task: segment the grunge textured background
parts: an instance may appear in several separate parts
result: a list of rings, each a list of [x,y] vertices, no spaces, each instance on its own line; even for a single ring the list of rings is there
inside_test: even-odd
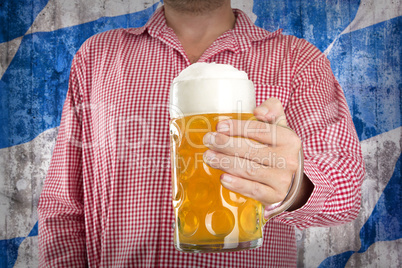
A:
[[[302,231],[296,230],[299,249],[298,267],[400,267],[402,262],[401,197],[401,55],[402,5],[400,0],[246,0],[232,0],[233,6],[243,9],[259,26],[271,31],[282,28],[285,34],[292,34],[309,41],[325,52],[332,63],[332,68],[344,90],[363,149],[367,172],[362,191],[362,209],[357,219],[349,224],[328,228],[312,228]],[[0,267],[37,267],[37,204],[55,141],[65,95],[72,58],[84,40],[94,34],[114,28],[142,26],[162,1],[148,0],[0,0]]]

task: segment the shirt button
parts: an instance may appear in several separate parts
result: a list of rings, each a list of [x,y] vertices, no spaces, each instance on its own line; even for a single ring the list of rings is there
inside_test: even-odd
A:
[[[285,220],[293,220],[295,218],[291,217],[285,217]]]

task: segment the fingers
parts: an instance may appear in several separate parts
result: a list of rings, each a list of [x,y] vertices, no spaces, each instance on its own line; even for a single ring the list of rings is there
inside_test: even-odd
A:
[[[281,148],[275,146],[273,147],[268,147],[268,146],[250,139],[236,137],[232,137],[219,133],[207,133],[204,137],[204,144],[210,149],[223,154],[240,157],[260,164],[281,169],[297,169],[297,163],[293,163],[294,166],[288,166],[288,162],[286,159],[288,152],[282,152]],[[292,165],[290,158],[289,163]]]
[[[274,124],[283,126],[287,126],[286,115],[285,117],[284,109],[280,101],[276,98],[269,98],[259,106],[254,109],[254,114],[256,118],[264,122],[269,122],[267,123]]]
[[[228,174],[223,174],[221,178],[221,182],[223,186],[229,190],[236,192],[243,195],[254,199],[264,204],[273,204],[282,201],[284,197],[282,198],[280,197],[279,192],[272,188],[266,185],[253,181],[245,180],[245,179]]]
[[[209,165],[214,168],[227,172],[221,176],[221,183],[228,189],[268,204],[278,202],[284,199],[287,191],[290,185],[291,172],[284,172],[277,169],[262,165],[246,159],[232,156],[229,156],[208,150],[204,155],[204,161]]]
[[[229,120],[225,120],[218,122],[217,127],[217,132],[224,134],[228,136],[239,136],[247,138],[252,139],[260,143],[269,145],[274,146],[280,146],[284,144],[290,144],[294,147],[300,148],[301,143],[299,138],[296,133],[289,129],[285,127],[275,125],[253,120],[236,120],[233,119]]]
[[[222,184],[228,189],[255,199],[265,204],[273,204],[282,201],[286,196],[294,173],[299,165],[298,154],[301,147],[301,140],[292,130],[288,129],[283,106],[278,99],[270,98],[254,110],[254,116],[261,121],[249,120],[221,120],[216,127],[216,132],[209,132],[204,137],[203,142],[209,149],[204,154],[204,161],[213,168],[219,169],[225,172],[221,177]]]

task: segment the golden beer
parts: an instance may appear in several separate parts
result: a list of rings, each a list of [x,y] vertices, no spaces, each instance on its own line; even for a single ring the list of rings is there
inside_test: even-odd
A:
[[[170,91],[170,130],[173,204],[175,215],[174,245],[178,250],[188,252],[217,252],[242,250],[255,248],[262,245],[262,228],[265,222],[263,205],[258,201],[228,190],[221,185],[220,177],[224,173],[217,169],[212,168],[203,162],[203,155],[207,148],[203,144],[203,136],[209,132],[215,132],[217,123],[224,119],[255,120],[252,113],[255,108],[255,91],[253,83],[249,80],[247,74],[229,65],[219,64],[195,63],[182,71],[173,81]],[[287,195],[283,201],[269,206],[266,210],[268,219],[286,210],[296,198],[303,175],[303,153],[300,149],[299,156],[299,166],[294,176]],[[245,165],[247,161],[241,158],[235,158],[233,165]],[[236,144],[228,145],[236,148]]]
[[[201,114],[170,120],[170,135],[172,147],[173,202],[176,217],[175,232],[175,245],[179,250],[196,252],[229,251],[254,248],[262,244],[263,209],[261,203],[257,201],[224,188],[220,182],[221,171],[210,167],[203,162],[203,154],[207,149],[203,144],[203,137],[206,133],[216,131],[215,127],[218,122],[225,119],[232,119],[251,120],[255,118],[249,113],[229,113],[227,114]]]
[[[203,144],[203,138],[206,133],[216,131],[216,126],[219,121],[226,119],[254,120],[253,113],[255,106],[255,91],[253,83],[249,80],[246,73],[238,70],[229,65],[218,64],[196,63],[183,70],[173,82],[170,91],[170,128],[173,204],[175,215],[175,229],[174,240],[175,246],[178,250],[188,252],[217,252],[250,249],[262,245],[263,208],[261,203],[226,189],[221,185],[220,176],[224,173],[217,169],[212,168],[203,162],[203,153],[208,149]]]

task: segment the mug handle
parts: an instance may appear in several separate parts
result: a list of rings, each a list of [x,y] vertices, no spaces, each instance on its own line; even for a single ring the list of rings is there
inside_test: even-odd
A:
[[[270,219],[286,210],[293,204],[300,190],[301,185],[304,173],[304,159],[302,146],[299,151],[298,162],[298,167],[296,171],[293,175],[292,181],[287,194],[285,198],[280,202],[273,204],[268,207],[263,207],[263,225]],[[268,218],[265,218],[265,212],[269,212]]]

